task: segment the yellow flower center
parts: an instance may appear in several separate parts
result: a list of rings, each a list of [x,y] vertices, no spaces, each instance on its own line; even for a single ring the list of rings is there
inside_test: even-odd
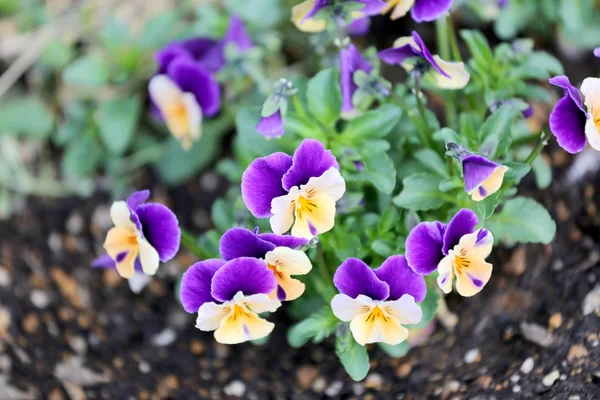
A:
[[[459,253],[455,253],[454,255],[453,266],[456,273],[459,277],[462,273],[462,269],[464,268],[468,268],[470,264],[470,260],[467,257],[466,250],[462,249]]]
[[[274,274],[276,278],[281,279],[285,278],[284,277],[283,273],[280,270],[279,266],[270,264],[267,264],[268,269],[272,271],[273,271]]]
[[[314,212],[318,208],[317,204],[310,198],[314,195],[314,189],[310,189],[304,196],[299,196],[296,202],[296,211],[298,219],[302,219],[302,212],[309,213],[309,214]]]
[[[366,322],[373,322],[379,319],[381,319],[385,322],[389,322],[390,318],[386,316],[384,312],[378,307],[380,306],[375,306],[370,312],[366,319]]]
[[[246,311],[245,307],[242,306],[237,304],[233,304],[233,310],[230,317],[229,318],[231,322],[235,322],[237,319],[244,318],[249,318],[251,317],[250,313]]]
[[[164,109],[165,118],[173,131],[178,135],[183,134],[187,132],[189,128],[188,123],[188,113],[184,103],[180,100],[173,103]]]

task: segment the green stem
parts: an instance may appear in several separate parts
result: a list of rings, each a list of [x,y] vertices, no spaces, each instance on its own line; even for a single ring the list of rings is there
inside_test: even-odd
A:
[[[537,158],[543,149],[547,144],[550,137],[551,137],[551,133],[549,132],[542,132],[540,139],[540,141],[532,151],[525,161],[526,164],[531,165],[533,161]]]
[[[446,155],[446,161],[449,174],[450,177],[454,176],[454,167],[453,160],[451,156]]]
[[[321,275],[325,282],[332,282],[332,278],[327,267],[321,243],[319,242],[317,245],[316,250],[316,254],[317,262],[319,269]]]
[[[452,34],[454,32],[452,24],[452,20],[449,18],[441,18],[436,21],[436,29],[438,45],[438,50],[441,58],[445,60],[451,60],[451,44],[450,39],[457,40]],[[446,100],[445,109],[446,124],[453,129],[456,129],[457,112],[456,97],[455,92],[447,91],[444,96]],[[460,54],[458,54],[458,59],[460,59]],[[452,45],[456,45],[455,41]],[[454,51],[454,46],[452,48]]]
[[[450,59],[450,44],[448,38],[448,33],[449,31],[447,26],[448,20],[443,18],[439,18],[436,22],[436,29],[438,49],[439,54],[442,59],[446,60]]]
[[[198,246],[198,239],[195,235],[188,231],[182,228],[181,231],[181,243],[185,248],[196,256],[200,259],[207,259],[212,256],[207,252]]]
[[[303,105],[298,94],[294,94],[292,97],[292,101],[294,105],[294,107],[299,116],[305,119],[307,115]]]
[[[415,125],[420,136],[421,141],[425,147],[431,147],[430,144],[429,138],[427,134],[424,130],[421,122],[417,116],[413,113],[411,109],[398,94],[394,91],[390,92],[392,97],[395,101],[412,120]]]
[[[419,113],[425,127],[427,136],[431,135],[431,129],[428,122],[426,114],[424,105],[421,98],[420,81],[420,76],[417,75],[415,78],[415,94]]]
[[[456,34],[454,28],[452,20],[450,14],[448,14],[447,19],[447,30],[451,48],[453,61],[462,61],[462,59],[459,48]]]

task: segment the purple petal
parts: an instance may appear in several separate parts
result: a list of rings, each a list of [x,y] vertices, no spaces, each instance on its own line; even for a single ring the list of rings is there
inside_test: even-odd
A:
[[[465,185],[465,190],[469,193],[476,189],[478,187],[487,179],[491,176],[499,165],[483,156],[474,154],[470,154],[462,159],[462,166]]]
[[[114,260],[107,254],[103,254],[92,261],[91,266],[94,268],[116,268],[116,266]]]
[[[263,136],[273,138],[277,138],[282,136],[285,134],[283,121],[281,113],[278,108],[275,113],[268,117],[262,117],[256,127],[256,131]]]
[[[410,233],[406,241],[406,259],[410,267],[416,274],[427,275],[437,269],[438,264],[444,256],[442,251],[444,234],[446,226],[438,221],[433,222],[423,222],[418,224]]]
[[[390,65],[398,65],[402,64],[406,60],[415,57],[421,57],[421,53],[414,48],[411,44],[406,44],[396,48],[392,48],[381,51],[377,55],[381,60]]]
[[[171,210],[162,204],[154,203],[149,203],[139,206],[136,211],[143,228],[143,234],[146,239],[157,251],[162,262],[168,261],[174,257],[179,250],[181,233],[176,216]]]
[[[452,6],[453,0],[416,0],[411,10],[411,16],[415,22],[428,22],[433,21],[437,19],[446,13]]]
[[[388,300],[398,300],[402,295],[407,294],[413,296],[416,302],[421,302],[426,297],[427,287],[424,277],[412,271],[408,265],[405,257],[400,255],[388,257],[381,266],[373,271],[379,279],[387,283],[390,289]]]
[[[306,184],[311,177],[319,177],[332,167],[339,169],[339,166],[331,151],[325,149],[323,144],[317,140],[313,139],[305,139],[294,153],[292,165],[283,177],[282,182],[285,189],[289,191],[292,187]]]
[[[301,22],[303,22],[315,16],[320,10],[329,5],[329,0],[316,0],[315,3],[311,9],[304,17]]]
[[[212,49],[219,43],[215,40],[210,38],[190,38],[177,43],[183,48],[196,60],[202,60],[208,53]]]
[[[220,88],[217,81],[201,64],[190,59],[182,58],[178,58],[169,64],[168,73],[169,77],[177,84],[182,91],[192,93],[195,97],[202,110],[204,116],[210,117],[215,115],[220,109]]]
[[[351,44],[346,48],[342,49],[340,52],[340,82],[342,98],[343,102],[342,107],[342,111],[347,112],[351,112],[354,108],[352,98],[357,88],[353,80],[353,76],[356,71],[361,70],[368,74],[372,71],[372,67],[353,44]]]
[[[347,27],[348,34],[352,36],[363,36],[367,34],[369,30],[370,26],[370,19],[367,15],[367,17],[359,18],[351,22]]]
[[[276,246],[269,242],[260,238],[253,232],[247,229],[241,228],[233,228],[225,232],[221,238],[219,244],[219,248],[221,256],[224,260],[228,261],[236,258],[245,257],[264,258],[267,252],[273,250]]]
[[[308,239],[293,236],[291,235],[280,235],[272,233],[256,234],[261,239],[267,241],[271,243],[277,247],[287,247],[296,250],[309,243]]]
[[[529,105],[528,106],[525,110],[522,111],[523,118],[527,119],[533,116],[534,114],[534,110],[533,106]]]
[[[549,79],[549,83],[560,88],[564,89],[565,93],[565,97],[570,97],[578,108],[587,116],[587,113],[583,105],[581,94],[578,89],[573,86],[570,82],[567,76],[561,75],[563,76],[557,76]]]
[[[460,209],[455,215],[446,227],[444,235],[443,254],[447,255],[449,250],[458,244],[461,238],[465,235],[473,233],[478,222],[478,217],[472,210],[466,209]]]
[[[211,288],[211,293],[214,298],[220,301],[230,301],[239,290],[246,296],[257,294],[270,294],[276,287],[277,281],[272,271],[268,269],[265,262],[255,258],[243,257],[229,261],[219,269],[212,279]]]
[[[225,260],[215,259],[209,259],[197,263],[191,266],[184,274],[181,281],[179,297],[185,311],[189,313],[196,313],[202,304],[216,301],[211,294],[211,281],[216,272],[225,264]]]
[[[138,208],[137,207],[144,203],[149,199],[150,195],[150,191],[146,189],[146,190],[136,192],[129,196],[127,200],[127,205],[130,210],[134,211]]]
[[[600,58],[600,47],[598,47],[594,49],[593,53],[595,56]]]
[[[437,63],[433,57],[433,56],[418,33],[416,31],[412,31],[412,36],[415,41],[420,48],[421,52],[421,57],[428,61],[439,73],[448,78],[451,78]],[[414,6],[413,9],[414,11]]]
[[[385,300],[388,298],[390,291],[389,285],[379,279],[373,270],[362,261],[355,258],[349,258],[340,265],[335,272],[333,280],[334,284],[340,293],[344,294],[354,299],[359,295],[364,295],[369,297],[374,300]]]
[[[193,57],[190,52],[178,43],[172,43],[163,49],[154,54],[154,58],[158,65],[157,74],[166,74],[170,65],[172,61],[181,57],[182,58],[192,59]]]
[[[585,127],[587,116],[581,103],[581,96],[578,90],[571,85],[566,77],[562,76],[550,79],[550,83],[565,89],[565,94],[563,98],[558,101],[550,115],[549,120],[550,129],[557,139],[558,144],[569,153],[574,154],[584,150],[586,143]]]
[[[271,200],[280,196],[286,195],[287,191],[282,188],[282,178],[292,165],[292,157],[282,152],[277,152],[265,157],[255,159],[243,173],[241,185],[242,193],[242,198],[249,211],[257,218],[266,218],[271,216]]]
[[[232,14],[230,20],[227,32],[225,34],[223,41],[226,43],[232,43],[236,45],[240,51],[245,51],[250,49],[254,46],[251,38],[249,34],[242,21],[237,14]]]
[[[382,10],[386,7],[386,3],[381,0],[353,0],[365,4],[365,6],[358,11],[368,16],[372,16],[381,14]]]

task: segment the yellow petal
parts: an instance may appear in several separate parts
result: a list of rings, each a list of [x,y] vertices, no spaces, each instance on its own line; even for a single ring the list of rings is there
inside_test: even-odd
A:
[[[244,342],[250,340],[254,340],[262,338],[270,334],[274,327],[274,324],[262,319],[256,314],[250,311],[242,305],[234,304],[231,309],[231,313],[222,320],[220,325],[214,334],[215,338],[219,343],[228,344],[235,344]]]
[[[322,19],[311,18],[304,21],[302,21],[307,14],[312,8],[315,4],[315,0],[306,0],[292,8],[292,21],[298,29],[304,32],[320,32],[325,30],[327,25],[326,20]]]
[[[489,280],[491,276],[493,267],[492,264],[486,262],[482,259],[474,259],[470,258],[469,266],[455,269],[456,275],[456,287],[459,294],[465,297],[470,297],[480,292],[485,285]]]
[[[400,0],[394,8],[390,17],[393,20],[399,19],[407,14],[414,4],[415,0]]]
[[[282,301],[291,301],[295,300],[301,296],[304,292],[305,288],[305,284],[298,280],[290,277],[289,274],[278,273],[280,274],[276,274],[277,280],[277,285],[273,292],[268,296],[273,299],[278,299]]]
[[[495,193],[502,187],[503,179],[505,174],[509,168],[505,166],[498,166],[495,170],[480,186],[470,193],[473,200],[476,201],[480,201],[484,199],[490,195]]]
[[[277,271],[290,275],[305,275],[312,269],[312,265],[307,255],[302,250],[296,250],[286,247],[278,247],[273,250],[266,253],[265,260],[269,266],[275,267]]]
[[[355,339],[359,344],[363,345],[371,343],[382,342],[392,345],[398,344],[404,341],[408,336],[408,330],[402,326],[396,318],[384,312],[379,306],[375,306],[369,312],[358,315],[350,322],[350,329]]]
[[[345,181],[337,168],[331,167],[320,176],[310,178],[306,185],[301,186],[301,195],[307,198],[326,196],[330,197],[332,200],[337,201],[344,195],[346,188]]]
[[[310,239],[317,235],[331,230],[334,226],[336,209],[334,200],[327,196],[322,196],[315,198],[307,199],[299,195],[296,208],[296,219],[291,232],[295,236]]]
[[[117,271],[119,275],[125,278],[130,278],[134,275],[134,270],[135,261],[139,252],[139,248],[136,235],[132,229],[120,227],[114,227],[109,230],[104,245],[105,249],[109,255],[115,262]]]
[[[449,78],[441,74],[436,70],[432,68],[430,69],[425,78],[429,80],[438,88],[452,90],[464,88],[468,83],[470,79],[470,75],[465,68],[463,62],[448,62],[441,59],[438,55],[434,55],[433,57],[436,62],[443,71],[451,77]]]

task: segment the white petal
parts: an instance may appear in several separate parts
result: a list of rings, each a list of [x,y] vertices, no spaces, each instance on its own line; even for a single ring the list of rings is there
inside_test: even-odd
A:
[[[282,234],[288,231],[291,227],[294,221],[294,212],[295,208],[294,203],[298,196],[298,188],[292,188],[289,194],[272,199],[270,212],[274,215],[270,219],[270,223],[272,231],[277,234]]]
[[[144,273],[137,271],[135,271],[133,276],[128,279],[129,286],[133,293],[138,294],[152,281],[152,277]]]
[[[469,258],[484,260],[491,253],[493,246],[494,239],[492,233],[488,230],[486,236],[477,241],[478,236],[482,230],[480,229],[472,233],[465,235],[460,239],[459,244],[455,246],[454,253],[458,253],[465,252]]]
[[[153,101],[161,110],[180,100],[182,95],[182,92],[178,86],[166,75],[156,75],[149,81],[149,94]]]
[[[345,294],[338,294],[334,296],[331,302],[332,311],[335,316],[342,321],[346,322],[350,322],[353,318],[370,310],[370,308],[364,304],[364,298],[362,302],[357,299],[353,299]]]
[[[282,272],[292,275],[306,275],[312,268],[310,260],[304,252],[300,250],[294,250],[287,247],[278,247],[273,250],[266,253],[265,260],[269,265],[276,266]]]
[[[183,93],[183,100],[187,113],[188,118],[189,126],[190,137],[192,141],[199,139],[201,135],[201,126],[203,117],[201,108],[196,99],[194,95],[190,93]]]
[[[454,275],[452,264],[452,254],[443,258],[438,265],[437,269],[439,274],[437,281],[438,285],[443,292],[447,294],[451,292],[453,283]]]
[[[117,201],[112,204],[110,211],[111,220],[116,227],[129,228],[135,227],[135,224],[131,220],[131,214],[129,209],[125,201]]]
[[[387,301],[382,303],[382,307],[391,315],[398,319],[401,324],[415,324],[420,322],[422,318],[422,311],[420,306],[416,304],[413,296],[406,294],[394,301]]]
[[[332,200],[337,201],[344,195],[346,188],[345,181],[338,170],[332,167],[326,171],[319,177],[314,177],[310,178],[306,185],[302,185],[300,195],[309,198],[325,195],[331,198]],[[306,194],[312,191],[316,192],[315,195]]]
[[[144,239],[139,238],[138,242],[140,250],[140,260],[144,273],[150,275],[154,275],[158,268],[160,260],[157,250],[153,247]]]
[[[281,302],[276,299],[270,299],[267,294],[257,294],[243,297],[243,300],[236,300],[234,296],[234,301],[241,301],[253,312],[259,314],[265,312],[274,312],[281,306]]]
[[[445,77],[436,70],[432,68],[430,70],[427,74],[433,80],[433,84],[439,88],[444,89],[462,89],[467,85],[470,79],[470,75],[465,68],[463,62],[448,62],[441,59],[438,55],[434,55],[433,58],[439,66],[450,78]]]
[[[195,327],[203,331],[211,331],[215,330],[219,327],[221,322],[226,315],[231,311],[229,303],[221,304],[217,304],[213,302],[210,302],[202,304],[198,311],[198,315]]]
[[[600,152],[600,132],[597,125],[593,119],[587,119],[585,127],[585,133],[588,141],[591,147]]]
[[[600,106],[600,78],[586,78],[583,82],[581,87],[581,91],[584,97],[585,103],[587,107],[589,112],[591,108]]]
[[[420,51],[421,50],[420,48],[412,36],[404,36],[406,37],[401,37],[395,40],[392,47],[395,48],[401,47],[407,44],[411,44],[414,48]]]

